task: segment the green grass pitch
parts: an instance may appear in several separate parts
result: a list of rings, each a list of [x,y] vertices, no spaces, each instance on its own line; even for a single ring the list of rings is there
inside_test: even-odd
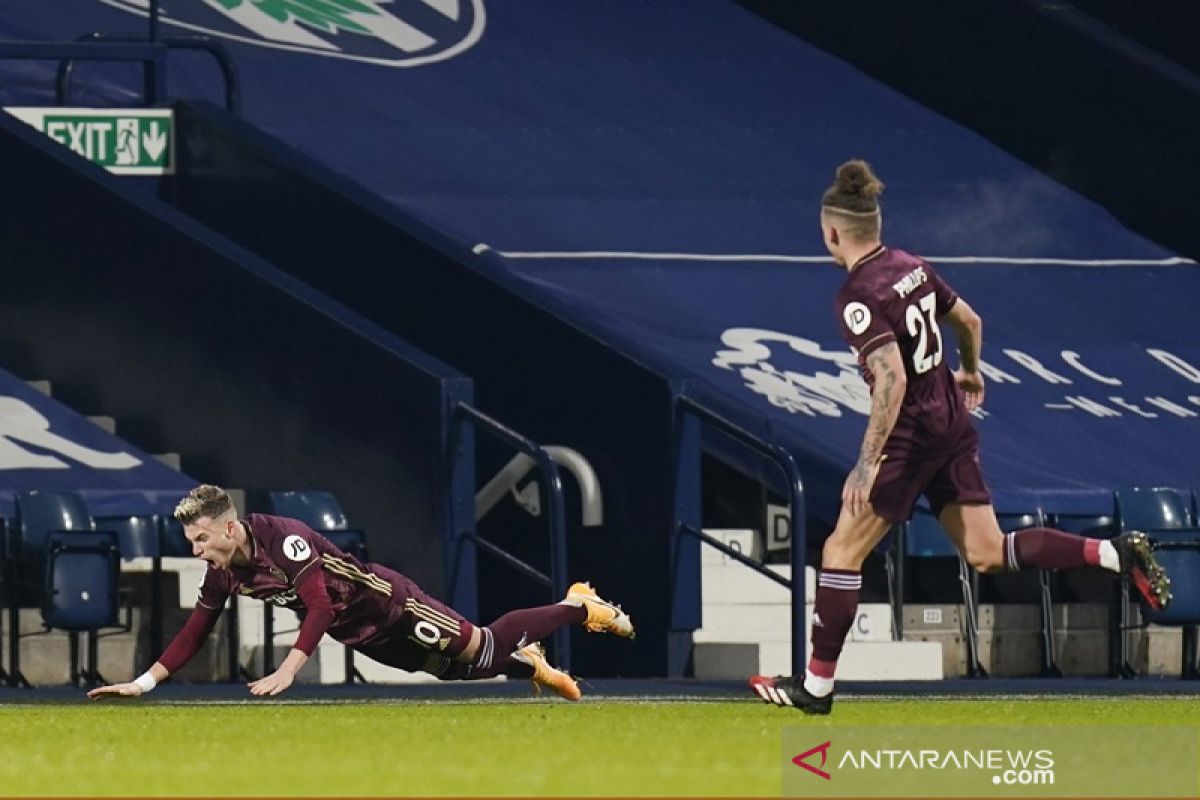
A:
[[[549,699],[517,702],[373,702],[349,703],[267,702],[166,704],[151,701],[7,704],[0,706],[0,796],[295,795],[507,795],[740,795],[779,796],[781,789],[781,729],[786,725],[820,726],[909,723],[930,725],[987,724],[1187,725],[1200,723],[1200,704],[1193,699],[1128,697],[1080,699],[1027,698],[1002,700],[855,699],[840,700],[831,718],[813,718],[753,701],[691,702],[589,698],[577,705]]]

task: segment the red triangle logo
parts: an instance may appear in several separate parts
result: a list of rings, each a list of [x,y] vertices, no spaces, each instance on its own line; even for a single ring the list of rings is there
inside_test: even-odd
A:
[[[831,780],[831,775],[822,769],[826,763],[828,755],[828,750],[831,745],[831,740],[810,749],[796,756],[792,759],[792,763],[826,780]],[[819,752],[820,754],[820,763],[819,767],[806,762],[806,759]]]

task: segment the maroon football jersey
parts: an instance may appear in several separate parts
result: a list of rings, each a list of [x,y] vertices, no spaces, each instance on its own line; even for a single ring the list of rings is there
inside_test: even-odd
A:
[[[244,522],[249,530],[252,561],[250,566],[221,569],[209,565],[201,584],[198,605],[219,610],[234,592],[297,611],[302,620],[306,610],[295,588],[318,571],[322,572],[335,617],[327,632],[332,638],[349,645],[376,642],[402,616],[404,599],[411,581],[394,571],[376,564],[363,564],[299,521],[289,518],[252,513]]]
[[[956,303],[957,296],[924,259],[882,246],[864,257],[849,274],[836,299],[836,310],[842,335],[858,359],[864,377],[874,391],[874,379],[866,365],[866,357],[877,348],[891,341],[898,343],[907,376],[907,388],[897,422],[884,450],[894,457],[915,452],[942,452],[960,447],[974,440],[975,434],[960,393],[944,358],[946,346],[938,322]]]

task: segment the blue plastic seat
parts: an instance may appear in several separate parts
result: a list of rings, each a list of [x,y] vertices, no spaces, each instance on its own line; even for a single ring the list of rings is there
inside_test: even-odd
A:
[[[161,555],[160,540],[160,527],[157,517],[152,515],[95,516],[95,527],[99,530],[111,531],[116,535],[119,553],[122,559],[131,559]]]
[[[91,631],[118,623],[117,587],[119,570],[119,556],[115,534],[105,532],[57,532],[50,535],[47,544],[46,568],[42,609],[43,620],[48,627],[73,631]]]
[[[349,529],[347,516],[334,496],[331,492],[320,490],[306,490],[304,491],[274,491],[268,493],[268,499],[272,514],[298,519],[319,532]]]
[[[1116,533],[1115,517],[1108,514],[1056,513],[1049,516],[1049,525],[1057,529],[1097,539],[1105,539],[1112,538]]]
[[[106,683],[98,671],[98,651],[99,629],[118,624],[118,601],[119,557],[115,534],[107,531],[60,531],[51,533],[47,538],[44,587],[42,602],[42,618],[47,629],[64,629],[69,633],[69,672],[71,683],[78,686],[91,686]],[[87,634],[87,666],[80,665],[79,633]]]
[[[1118,534],[1133,530],[1150,531],[1180,530],[1193,525],[1190,497],[1184,492],[1170,487],[1126,487],[1114,491],[1114,511]],[[1132,627],[1129,615],[1129,589],[1127,579],[1120,582],[1120,628],[1122,632],[1118,644],[1122,675],[1130,676],[1137,674],[1127,659],[1128,645],[1124,632]],[[1185,638],[1195,640],[1197,633],[1196,628],[1185,628]],[[1172,592],[1179,592],[1174,575],[1167,569],[1168,576],[1172,581]],[[1143,615],[1147,615],[1150,609],[1142,608]]]
[[[1122,533],[1130,530],[1175,529],[1188,527],[1193,524],[1190,498],[1181,490],[1163,487],[1129,487],[1116,490],[1114,494],[1114,506],[1118,531]]]
[[[23,592],[22,600],[29,605],[37,605],[40,598],[41,580],[44,570],[46,549],[50,534],[59,531],[90,531],[95,528],[84,501],[79,495],[72,492],[32,490],[18,493],[16,499],[16,534],[17,558]]]
[[[1200,639],[1200,571],[1200,528],[1193,527],[1149,531],[1157,560],[1171,579],[1172,601],[1165,610],[1144,609],[1145,616],[1151,624],[1183,627],[1183,647],[1181,673],[1186,678],[1200,678],[1200,667],[1197,663],[1197,652]]]
[[[1149,534],[1153,543],[1157,560],[1171,579],[1172,601],[1165,610],[1159,611],[1147,608],[1144,613],[1151,623],[1163,625],[1189,625],[1200,624],[1200,528],[1191,528],[1151,530]]]
[[[159,518],[159,523],[161,530],[161,552],[164,557],[194,557],[192,545],[186,538],[183,531],[183,527],[173,516],[167,515]]]
[[[21,604],[40,607],[45,627],[68,630],[70,642],[70,673],[73,684],[93,684],[102,680],[96,669],[98,629],[117,623],[119,565],[115,534],[97,531],[83,498],[73,492],[32,490],[18,493],[16,500],[16,558],[20,574]],[[25,682],[20,672],[18,642],[11,641],[10,681]],[[88,663],[86,668],[80,668],[78,635],[86,631],[88,638]],[[9,636],[20,638],[15,628]]]

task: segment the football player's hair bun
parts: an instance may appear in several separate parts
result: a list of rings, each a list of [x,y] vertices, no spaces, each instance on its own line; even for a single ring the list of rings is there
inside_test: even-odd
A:
[[[868,163],[860,159],[854,159],[847,162],[838,167],[836,175],[835,188],[838,194],[846,196],[859,197],[873,202],[882,192],[885,185],[876,177]]]

